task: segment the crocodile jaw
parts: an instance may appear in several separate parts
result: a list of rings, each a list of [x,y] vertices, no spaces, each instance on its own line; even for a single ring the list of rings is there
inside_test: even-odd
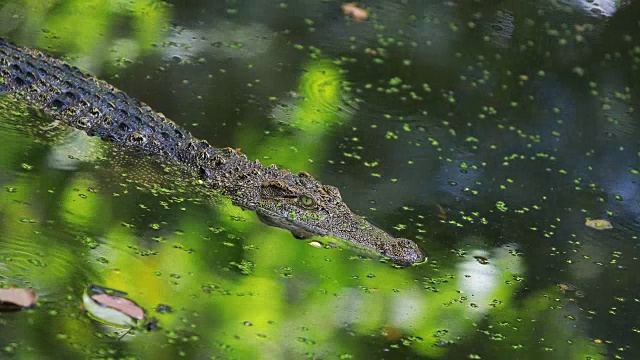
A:
[[[275,212],[263,207],[259,207],[255,210],[261,220],[269,225],[287,229],[298,239],[306,239],[314,235],[325,236],[335,236],[367,250],[373,250],[381,255],[389,258],[399,266],[408,266],[423,262],[427,259],[414,241],[408,239],[395,238],[384,231],[376,227],[349,210],[346,215],[343,211],[339,216],[327,214],[324,218],[318,219],[314,217],[313,221],[303,215],[299,215],[292,211],[287,212],[288,216],[283,216],[281,211]]]

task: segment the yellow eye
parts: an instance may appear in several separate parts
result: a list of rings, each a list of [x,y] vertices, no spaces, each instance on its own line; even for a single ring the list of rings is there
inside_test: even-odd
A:
[[[311,197],[305,195],[301,195],[299,198],[299,200],[303,206],[309,207],[314,205],[315,202],[314,201]]]

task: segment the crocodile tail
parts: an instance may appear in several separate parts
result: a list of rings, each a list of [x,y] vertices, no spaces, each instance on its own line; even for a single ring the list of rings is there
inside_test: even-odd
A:
[[[9,93],[50,115],[56,120],[104,139],[183,161],[190,162],[197,153],[206,152],[215,152],[207,143],[193,139],[189,132],[181,128],[160,113],[154,111],[148,106],[112,86],[73,66],[35,50],[19,47],[0,37],[0,92]]]

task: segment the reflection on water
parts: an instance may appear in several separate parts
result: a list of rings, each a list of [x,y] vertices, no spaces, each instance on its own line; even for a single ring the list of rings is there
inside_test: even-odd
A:
[[[0,34],[14,41],[67,56],[218,146],[240,147],[251,158],[316,175],[324,183],[337,185],[349,206],[397,236],[416,239],[429,255],[429,262],[403,270],[332,238],[312,246],[285,231],[263,225],[255,216],[210,193],[179,171],[146,156],[65,129],[6,97],[0,97],[0,285],[33,287],[42,298],[34,310],[0,314],[3,336],[0,356],[83,358],[89,357],[286,358],[637,358],[638,316],[636,269],[638,257],[640,146],[637,140],[638,43],[637,3],[617,9],[613,2],[410,3],[383,1],[366,4],[370,21],[355,23],[335,3],[251,1],[193,5],[172,4],[97,5],[87,8],[66,0],[56,8],[23,9],[17,4],[0,6]],[[82,290],[91,283],[121,290],[158,320],[159,330],[135,329],[127,334],[94,322],[80,311]],[[614,228],[600,231],[585,226],[585,219],[609,219]],[[155,311],[161,303],[171,306],[172,312]]]

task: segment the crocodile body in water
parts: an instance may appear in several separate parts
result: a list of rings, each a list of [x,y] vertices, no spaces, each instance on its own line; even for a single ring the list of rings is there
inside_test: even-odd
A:
[[[0,93],[8,93],[41,110],[56,120],[96,136],[176,162],[198,177],[206,187],[231,198],[233,203],[243,208],[255,211],[261,220],[270,225],[288,229],[297,238],[331,235],[373,250],[404,266],[424,261],[425,256],[413,241],[392,236],[352,212],[342,200],[337,188],[321,184],[305,171],[295,174],[272,165],[265,166],[230,148],[214,148],[204,141],[198,139],[150,107],[108,84],[72,66],[38,51],[20,47],[0,38]]]

